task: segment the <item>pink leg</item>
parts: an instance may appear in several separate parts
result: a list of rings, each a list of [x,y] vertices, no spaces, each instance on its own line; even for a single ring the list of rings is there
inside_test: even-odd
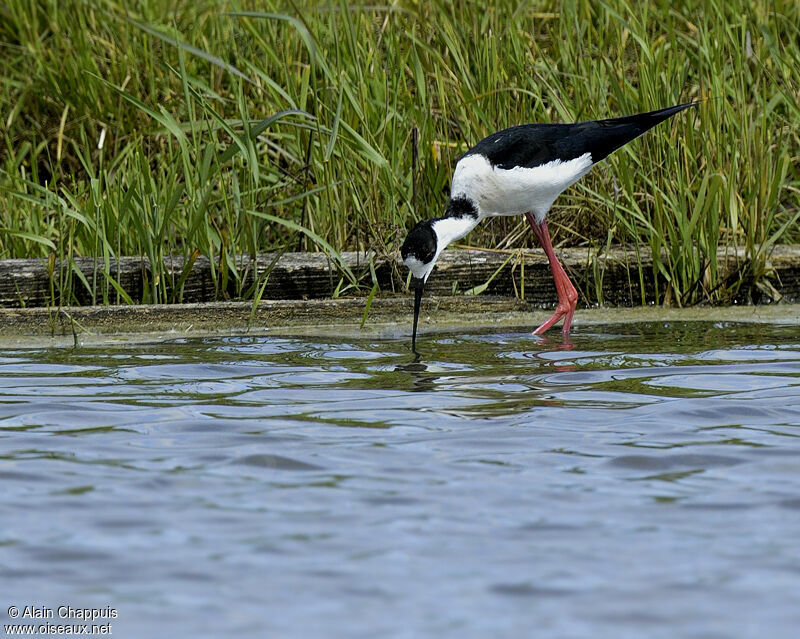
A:
[[[541,336],[563,317],[564,321],[562,330],[563,336],[568,336],[573,316],[577,303],[578,296],[577,292],[556,256],[553,250],[546,221],[538,223],[529,211],[525,215],[534,232],[542,246],[548,258],[555,284],[558,297],[558,304],[553,316],[532,333]]]

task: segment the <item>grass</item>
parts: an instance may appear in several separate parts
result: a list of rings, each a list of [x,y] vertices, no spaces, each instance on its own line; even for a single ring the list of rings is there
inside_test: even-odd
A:
[[[492,131],[523,122],[575,121],[629,114],[699,98],[704,102],[619,151],[558,200],[551,217],[556,243],[589,246],[596,256],[617,243],[651,249],[661,284],[657,300],[678,305],[774,297],[768,259],[775,243],[800,241],[800,5],[795,1],[702,0],[642,3],[625,1],[460,2],[399,0],[358,9],[345,2],[230,2],[6,0],[0,7],[0,258],[49,258],[55,305],[75,302],[78,289],[90,290],[93,303],[180,302],[182,274],[170,275],[164,260],[181,254],[190,266],[200,254],[213,259],[218,297],[260,298],[267,273],[255,277],[236,262],[235,254],[319,249],[340,266],[336,294],[355,289],[376,294],[368,263],[354,273],[337,257],[342,250],[359,250],[394,256],[407,228],[417,220],[442,214],[453,165],[464,150]],[[467,238],[471,245],[511,249],[532,245],[522,219],[501,218],[484,224]],[[114,278],[116,259],[129,254],[147,257],[146,286],[141,300],[133,300]],[[96,272],[88,279],[73,264],[77,256],[97,256]],[[718,248],[742,256],[733,272],[717,263]],[[588,281],[584,287],[591,300],[599,285]]]

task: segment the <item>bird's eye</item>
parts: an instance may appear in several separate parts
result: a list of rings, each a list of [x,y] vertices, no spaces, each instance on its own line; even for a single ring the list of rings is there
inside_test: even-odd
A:
[[[432,252],[427,253],[425,257],[425,262],[428,262],[434,258],[435,252],[431,251]]]

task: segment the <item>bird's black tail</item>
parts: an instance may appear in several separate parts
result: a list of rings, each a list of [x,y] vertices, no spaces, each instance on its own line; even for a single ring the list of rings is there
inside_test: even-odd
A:
[[[624,145],[670,117],[693,106],[697,106],[700,102],[692,102],[640,114],[584,123],[588,127],[592,127],[593,131],[587,131],[591,147],[590,151],[593,162],[597,163]]]

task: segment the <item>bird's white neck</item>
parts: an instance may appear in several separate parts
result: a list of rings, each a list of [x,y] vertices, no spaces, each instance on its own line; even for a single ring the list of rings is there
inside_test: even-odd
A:
[[[479,223],[479,217],[465,216],[463,217],[443,217],[432,222],[432,226],[437,238],[437,255],[451,243],[460,239],[467,235]]]

